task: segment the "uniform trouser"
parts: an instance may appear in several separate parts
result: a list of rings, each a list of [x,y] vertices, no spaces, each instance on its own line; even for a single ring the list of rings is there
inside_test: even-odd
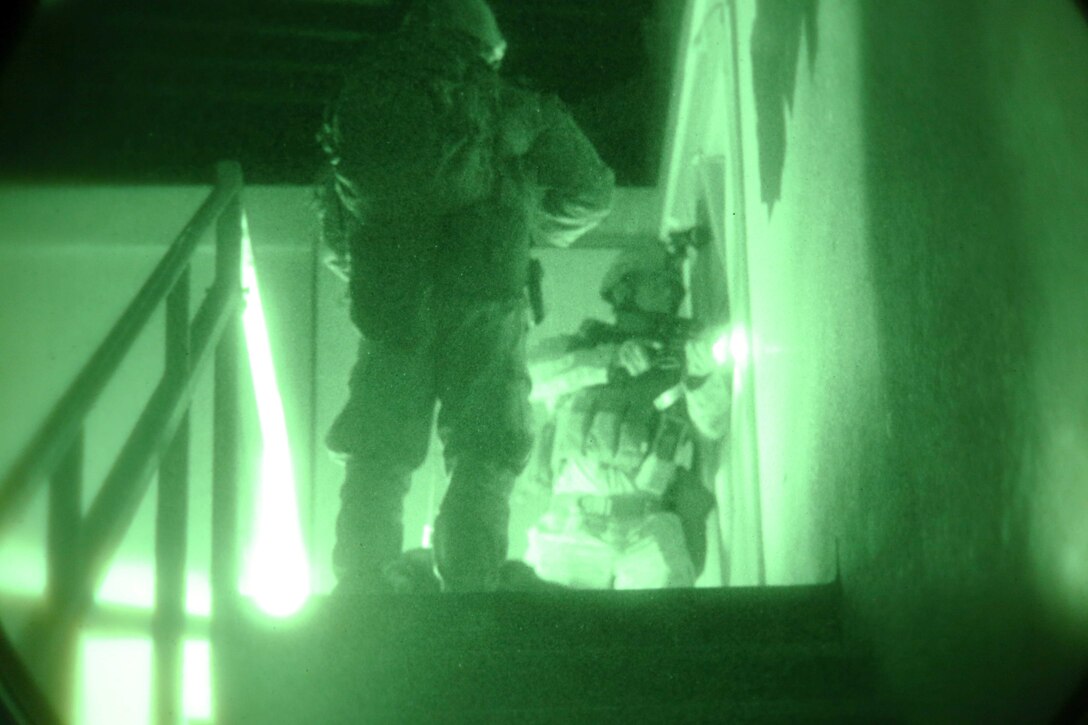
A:
[[[694,585],[696,574],[679,517],[671,512],[662,511],[626,519],[565,513],[560,511],[547,516],[530,529],[527,560],[543,579],[575,588],[598,589],[650,589],[690,587]]]
[[[516,477],[524,467],[531,444],[529,405],[530,382],[525,361],[526,308],[524,299],[482,300],[454,298],[435,301],[431,321],[411,345],[363,339],[349,385],[349,399],[326,438],[330,449],[344,459],[346,467],[333,558],[337,577],[376,577],[384,564],[398,556],[403,545],[403,500],[409,488],[412,472],[424,462],[438,405],[437,425],[450,482],[434,526],[434,550],[438,573],[451,591],[493,588],[507,551],[508,501]]]

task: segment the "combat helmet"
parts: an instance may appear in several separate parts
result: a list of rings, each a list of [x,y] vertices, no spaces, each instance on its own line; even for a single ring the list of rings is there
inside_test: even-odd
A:
[[[663,243],[651,242],[627,249],[620,255],[605,274],[600,287],[600,297],[616,310],[626,308],[633,304],[635,290],[640,278],[647,275],[664,275],[676,286],[678,303],[683,297],[684,291],[682,266],[683,255],[672,251]]]
[[[404,20],[405,25],[420,25],[457,31],[473,38],[480,43],[484,60],[493,66],[498,66],[506,53],[507,43],[499,27],[493,12],[485,0],[412,0]]]

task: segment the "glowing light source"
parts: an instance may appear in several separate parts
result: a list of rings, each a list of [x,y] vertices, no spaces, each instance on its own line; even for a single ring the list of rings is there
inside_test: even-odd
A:
[[[72,720],[75,725],[113,725],[117,723],[148,723],[151,719],[151,701],[153,646],[150,637],[127,637],[91,630],[79,634],[75,706]],[[210,721],[213,715],[209,640],[200,638],[184,640],[183,658],[182,714],[185,722]]]
[[[747,363],[750,350],[749,342],[746,334],[741,328],[736,327],[721,334],[714,342],[712,348],[712,354],[718,365],[724,365],[731,361],[738,366],[742,366]]]
[[[747,335],[744,330],[738,327],[733,330],[729,339],[729,351],[738,366],[743,366],[747,364],[749,358],[750,350],[749,340]]]
[[[294,614],[304,605],[310,594],[309,564],[300,529],[293,464],[281,396],[277,384],[248,226],[243,216],[242,282],[246,292],[243,325],[251,374],[254,387],[262,444],[255,533],[247,551],[241,591],[253,599],[260,609],[271,616],[285,617]]]
[[[730,341],[728,333],[725,333],[715,340],[712,349],[712,354],[717,365],[725,365],[729,358],[729,343]]]
[[[183,712],[187,721],[211,721],[212,715],[211,650],[209,641],[205,639],[188,639],[184,642],[183,657],[183,689],[182,694]]]
[[[106,725],[114,723],[145,723],[149,721],[151,702],[152,643],[149,637],[122,637],[83,632],[80,637],[78,649],[75,707],[72,719],[75,725]]]

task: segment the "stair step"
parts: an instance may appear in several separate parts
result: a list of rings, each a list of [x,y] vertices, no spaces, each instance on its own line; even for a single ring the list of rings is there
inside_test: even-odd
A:
[[[623,642],[634,636],[643,641],[650,635],[654,642],[765,642],[838,641],[841,636],[838,589],[833,585],[812,586],[617,592],[562,591],[556,592],[338,598],[315,602],[308,613],[316,626],[329,626],[341,636],[400,645],[417,641],[431,645],[438,640],[456,648],[484,640],[498,647],[577,647],[587,642]],[[249,620],[259,630],[260,622]]]
[[[865,662],[837,650],[767,647],[725,651],[700,648],[689,650],[592,649],[552,651],[399,652],[356,661],[343,660],[339,666],[311,665],[311,671],[334,690],[354,687],[353,699],[361,706],[383,707],[387,704],[410,703],[427,708],[473,709],[483,702],[495,707],[628,703],[648,706],[704,700],[709,692],[715,698],[766,699],[853,695],[869,686]]]
[[[499,657],[463,668],[434,667],[392,668],[379,675],[346,667],[321,667],[300,659],[293,670],[278,670],[273,663],[255,663],[250,677],[230,688],[230,707],[235,721],[274,724],[306,721],[328,723],[351,721],[368,722],[397,715],[401,722],[432,722],[440,715],[464,717],[465,721],[485,721],[484,714],[498,718],[504,713],[519,713],[518,720],[557,721],[578,712],[590,719],[590,714],[630,714],[635,722],[672,713],[697,720],[707,713],[732,712],[774,721],[823,720],[871,719],[872,709],[868,705],[872,682],[857,665],[841,666],[825,661],[775,663],[767,659],[719,669],[691,667],[653,672],[619,658],[586,658],[577,668],[543,658],[512,661]]]
[[[713,712],[747,703],[753,713],[793,707],[815,716],[814,703],[864,702],[873,685],[868,660],[842,646],[835,586],[634,592],[553,592],[464,595],[337,597],[317,602],[292,622],[274,622],[249,614],[230,632],[233,644],[222,649],[219,685],[239,718],[256,722],[292,722],[305,712],[309,721],[352,722],[355,713],[367,713],[367,720],[398,714],[428,721],[441,714],[512,713],[542,721],[580,712],[588,719],[623,712],[633,717],[640,712]],[[843,713],[832,708],[828,721]]]
[[[393,725],[408,722],[445,723],[517,723],[521,725],[571,725],[581,723],[638,723],[642,725],[723,722],[765,725],[873,725],[900,722],[872,698],[846,700],[836,699],[760,701],[715,700],[655,706],[584,706],[572,705],[536,708],[484,709],[469,711],[454,711],[447,709],[376,710],[366,713],[364,718],[356,717],[362,713],[348,710],[331,714],[330,723],[362,722]]]

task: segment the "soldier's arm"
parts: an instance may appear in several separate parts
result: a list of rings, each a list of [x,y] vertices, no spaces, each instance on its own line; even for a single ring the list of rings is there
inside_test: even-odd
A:
[[[541,129],[524,158],[535,178],[538,190],[538,197],[533,232],[533,243],[566,247],[600,223],[610,213],[615,182],[613,172],[601,159],[593,146],[557,99],[542,99],[539,108]]]
[[[723,438],[728,432],[730,419],[731,397],[729,378],[724,372],[717,372],[703,379],[690,379],[685,382],[685,395],[688,412],[693,424],[700,434],[711,439]]]
[[[685,374],[683,386],[689,417],[700,434],[711,439],[721,438],[728,433],[732,398],[731,390],[732,368],[717,363],[714,359],[710,342],[700,338],[688,342],[685,348]]]
[[[605,343],[592,347],[579,346],[580,337],[565,335],[543,341],[532,349],[528,359],[532,388],[531,399],[554,402],[560,396],[588,387],[605,383],[608,378],[608,370],[617,350],[614,344]]]

